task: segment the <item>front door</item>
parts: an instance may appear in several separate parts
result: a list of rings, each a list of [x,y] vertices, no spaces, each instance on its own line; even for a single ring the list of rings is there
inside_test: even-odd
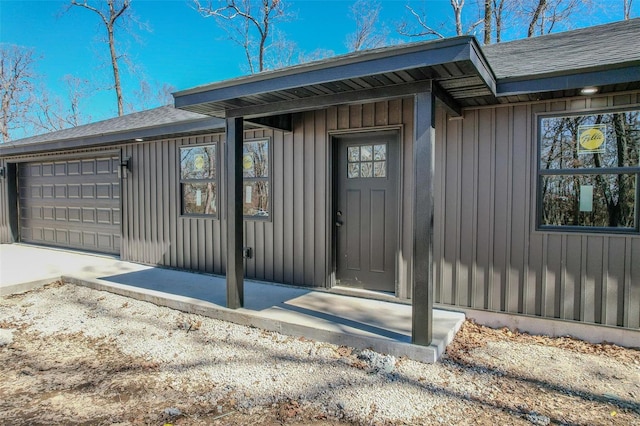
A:
[[[398,220],[398,132],[379,132],[345,136],[337,138],[337,188],[336,207],[334,212],[336,231],[336,284],[378,291],[395,292]]]

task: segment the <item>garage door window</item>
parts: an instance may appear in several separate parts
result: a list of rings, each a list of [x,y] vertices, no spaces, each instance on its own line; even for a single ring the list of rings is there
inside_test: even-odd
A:
[[[216,144],[211,145],[180,147],[180,182],[182,198],[182,211],[183,215],[204,215],[217,217],[218,209],[217,157],[217,153]]]
[[[568,116],[542,117],[539,122],[539,147],[540,151],[538,173],[538,221],[540,229],[551,229],[635,233],[639,231],[638,208],[640,193],[638,185],[640,174],[640,110],[607,112]]]

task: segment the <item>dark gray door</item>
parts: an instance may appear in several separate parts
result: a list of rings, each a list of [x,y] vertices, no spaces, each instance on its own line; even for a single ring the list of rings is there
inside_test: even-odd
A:
[[[336,280],[338,284],[379,291],[394,292],[396,275],[398,190],[398,135],[395,131],[382,133],[369,133],[338,138],[338,157],[336,163],[338,170],[336,216],[337,259]]]
[[[120,254],[120,190],[118,174],[118,157],[109,155],[103,157],[68,160],[35,162],[19,164],[18,179],[20,214],[19,220],[21,241],[25,242],[114,254]]]

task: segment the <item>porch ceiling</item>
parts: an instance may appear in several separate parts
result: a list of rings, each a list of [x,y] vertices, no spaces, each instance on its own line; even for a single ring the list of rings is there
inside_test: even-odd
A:
[[[496,85],[495,78],[474,37],[456,37],[456,38],[411,44],[400,48],[396,46],[351,54],[303,65],[258,74],[199,87],[175,93],[175,104],[177,108],[221,118],[232,116],[257,117],[274,114],[294,112],[324,107],[334,104],[344,104],[396,97],[407,96],[421,90],[432,90],[446,109],[457,116],[462,107],[492,104],[497,102],[495,95]]]

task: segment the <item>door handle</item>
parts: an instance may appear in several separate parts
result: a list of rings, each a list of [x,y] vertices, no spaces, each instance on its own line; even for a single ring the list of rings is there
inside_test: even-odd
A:
[[[342,212],[341,211],[337,211],[336,214],[337,218],[335,223],[336,227],[340,227],[343,225],[343,221],[341,220],[342,214]]]
[[[343,224],[344,223],[340,220],[336,220],[336,224],[335,222],[336,227],[341,227]]]

